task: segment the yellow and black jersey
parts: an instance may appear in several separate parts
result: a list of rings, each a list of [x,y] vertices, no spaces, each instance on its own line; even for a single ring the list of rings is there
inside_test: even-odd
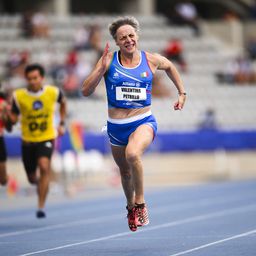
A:
[[[63,95],[57,87],[48,85],[45,86],[39,91],[35,93],[30,91],[25,88],[15,90],[13,97],[12,110],[13,113],[20,115],[21,128],[22,136],[22,140],[28,142],[40,142],[55,139],[57,135],[57,132],[54,126],[54,115],[57,102],[61,103]]]

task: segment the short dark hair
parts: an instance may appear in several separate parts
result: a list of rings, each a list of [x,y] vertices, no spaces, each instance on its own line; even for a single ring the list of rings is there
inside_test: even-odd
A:
[[[119,28],[124,25],[128,25],[132,26],[135,30],[137,33],[139,30],[139,23],[135,17],[130,16],[126,16],[124,17],[120,17],[113,21],[109,26],[109,31],[112,37],[116,40],[116,33],[118,29]]]
[[[44,77],[45,75],[45,70],[42,65],[38,64],[29,64],[31,65],[27,65],[25,69],[25,76],[27,76],[29,72],[30,73],[32,71],[38,70],[41,76]]]

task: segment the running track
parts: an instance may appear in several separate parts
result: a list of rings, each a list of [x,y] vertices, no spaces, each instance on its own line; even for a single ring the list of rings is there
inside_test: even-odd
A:
[[[34,216],[34,209],[25,209],[0,212],[0,255],[6,256],[21,255],[37,255],[68,256],[72,255],[91,256],[101,255],[106,256],[128,256],[132,255],[145,256],[177,256],[181,255],[200,256],[256,256],[256,181],[251,181],[219,183],[195,186],[179,187],[149,191],[146,196],[150,212],[151,222],[149,226],[140,229],[134,233],[129,231],[126,223],[123,197],[121,194],[102,199],[87,200],[83,202],[64,203],[48,207],[48,217],[44,220],[37,220]]]

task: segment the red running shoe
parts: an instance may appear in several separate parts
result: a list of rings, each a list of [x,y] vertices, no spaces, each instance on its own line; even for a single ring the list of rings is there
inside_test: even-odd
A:
[[[145,226],[149,224],[149,220],[147,207],[146,207],[145,203],[141,204],[136,204],[135,209],[135,220],[136,224],[138,227],[143,226]]]
[[[135,232],[137,229],[137,227],[135,219],[135,213],[136,209],[134,206],[132,209],[128,209],[128,207],[126,207],[126,208],[128,212],[127,216],[128,220],[128,225],[131,231]]]

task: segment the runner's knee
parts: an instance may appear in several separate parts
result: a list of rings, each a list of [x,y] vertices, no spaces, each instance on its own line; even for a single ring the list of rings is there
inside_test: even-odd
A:
[[[50,174],[50,170],[48,166],[44,166],[40,167],[40,173],[41,177],[43,175],[45,175],[45,176]]]
[[[47,162],[42,162],[44,161],[40,162],[39,163],[40,175],[49,175],[50,171],[49,163]]]
[[[138,162],[139,160],[140,162],[140,157],[139,153],[135,152],[137,151],[132,151],[128,150],[126,153],[126,159],[129,164],[134,164]]]

